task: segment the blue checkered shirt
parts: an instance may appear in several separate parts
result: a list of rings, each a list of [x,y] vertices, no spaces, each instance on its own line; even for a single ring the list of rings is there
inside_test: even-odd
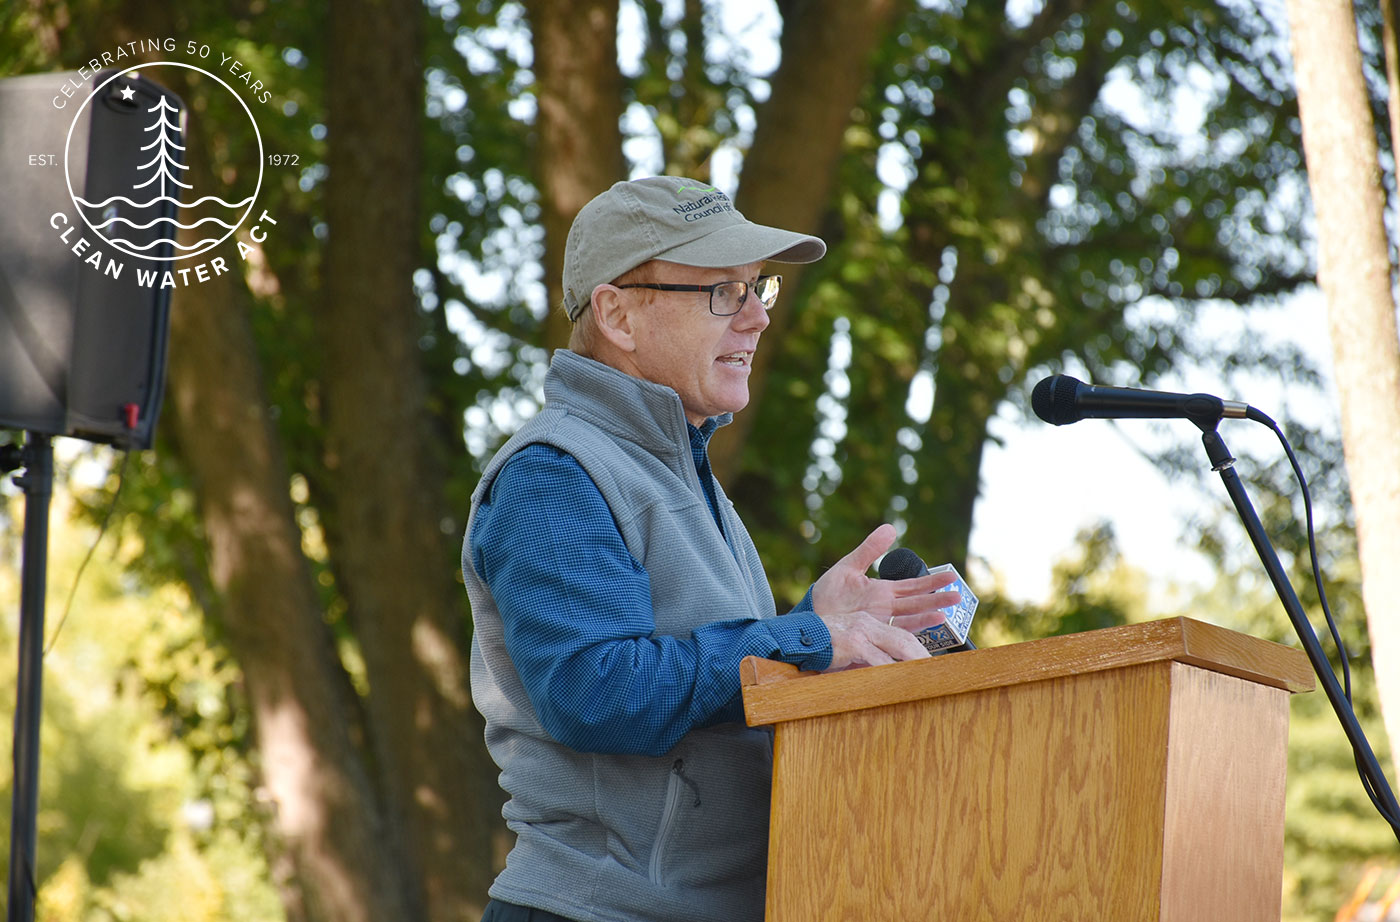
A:
[[[686,637],[656,635],[647,571],[629,552],[601,493],[575,458],[551,445],[533,444],[519,451],[504,465],[476,513],[469,539],[474,568],[489,587],[503,622],[505,646],[543,726],[557,741],[581,751],[661,755],[694,728],[743,719],[738,663],[748,655],[784,660],[814,671],[828,667],[832,654],[830,634],[812,610],[811,591],[788,616],[758,620],[744,619],[709,623]],[[717,528],[720,521],[706,446],[717,425],[711,419],[701,428],[688,426],[693,459]],[[586,697],[576,689],[594,689]]]

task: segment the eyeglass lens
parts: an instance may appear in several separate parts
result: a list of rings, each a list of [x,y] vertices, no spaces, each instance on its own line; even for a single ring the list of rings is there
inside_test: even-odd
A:
[[[717,315],[724,316],[736,313],[741,309],[749,288],[747,283],[740,281],[720,283],[712,290],[711,303],[711,312]],[[781,280],[781,276],[766,276],[759,279],[754,287],[753,293],[762,303],[765,309],[771,308],[776,298]]]

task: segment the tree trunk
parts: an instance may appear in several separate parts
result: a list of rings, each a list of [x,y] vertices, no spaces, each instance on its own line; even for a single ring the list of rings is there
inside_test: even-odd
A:
[[[574,216],[588,201],[627,176],[621,148],[622,78],[616,60],[617,3],[606,0],[529,0],[526,4],[532,30],[538,106],[536,162],[542,197],[542,221],[545,231],[545,278],[548,300],[544,342],[550,349],[567,345],[572,325],[561,309],[563,256],[567,234]]]
[[[895,11],[895,0],[798,0],[785,10],[779,70],[773,77],[771,97],[759,112],[753,145],[744,159],[736,206],[749,220],[804,233],[816,233],[831,201],[844,136],[854,108],[871,72],[871,58]],[[764,400],[769,373],[789,326],[803,272],[802,267],[783,265],[784,292],[755,357],[749,383],[751,411],[737,414],[732,424],[716,432],[709,451],[714,472],[723,482],[732,479],[757,415],[755,408]]]
[[[383,860],[383,826],[375,791],[348,731],[353,721],[340,664],[333,650],[301,548],[288,490],[289,477],[268,420],[252,335],[234,277],[225,276],[178,293],[172,313],[166,421],[182,458],[193,475],[209,549],[213,583],[220,592],[229,645],[241,666],[254,719],[260,772],[273,803],[274,873],[292,922],[363,922],[407,918],[398,864]]]
[[[383,857],[384,815],[356,739],[360,724],[349,684],[333,647],[304,555],[289,492],[290,476],[270,419],[242,279],[237,273],[216,277],[195,287],[177,289],[172,300],[164,430],[191,476],[209,552],[210,580],[219,597],[206,616],[220,623],[243,676],[257,747],[255,766],[270,797],[269,864],[290,922],[364,922],[408,918],[400,867]],[[65,47],[93,47],[92,33],[122,42],[155,34],[168,35],[177,14],[167,5],[128,1],[75,22],[56,11],[53,17]],[[192,115],[188,124],[189,168],[197,188],[211,188],[211,138],[219,129]],[[189,86],[174,86],[187,103],[193,100]],[[237,253],[230,246],[224,255],[238,267]]]
[[[1351,3],[1316,0],[1288,0],[1288,11],[1308,174],[1317,219],[1319,282],[1327,300],[1342,421],[1342,436],[1356,520],[1364,600],[1371,640],[1374,671],[1391,746],[1400,746],[1400,567],[1395,566],[1400,557],[1400,356],[1384,220],[1385,197]]]
[[[423,251],[418,206],[424,94],[421,55],[423,6],[415,0],[348,0],[330,9],[327,61],[328,180],[324,194],[329,235],[316,320],[325,356],[323,381],[331,514],[326,525],[370,686],[367,709],[378,776],[395,823],[387,851],[402,854],[413,880],[410,917],[446,922],[479,916],[492,873],[489,837],[499,825],[495,772],[484,751],[482,724],[470,701],[465,660],[465,597],[454,577],[460,534],[444,527],[444,447],[431,439],[419,342],[427,327],[411,285]]]

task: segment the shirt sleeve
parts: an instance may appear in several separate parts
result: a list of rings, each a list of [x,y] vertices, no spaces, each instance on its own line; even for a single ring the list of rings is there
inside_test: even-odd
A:
[[[489,495],[478,508],[469,539],[474,566],[491,591],[503,621],[505,645],[543,727],[559,742],[582,751],[661,755],[692,729],[742,718],[738,664],[743,657],[756,654],[818,671],[831,663],[831,635],[817,615],[799,610],[779,619],[721,621],[705,625],[686,637],[656,636],[648,573],[630,554],[600,491],[573,457],[551,446],[533,444],[515,455],[500,471]]]

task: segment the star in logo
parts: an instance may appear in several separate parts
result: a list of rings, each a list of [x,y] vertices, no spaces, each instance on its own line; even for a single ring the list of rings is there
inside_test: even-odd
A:
[[[135,92],[129,84],[121,90],[121,95],[123,99],[128,101],[133,99]]]

